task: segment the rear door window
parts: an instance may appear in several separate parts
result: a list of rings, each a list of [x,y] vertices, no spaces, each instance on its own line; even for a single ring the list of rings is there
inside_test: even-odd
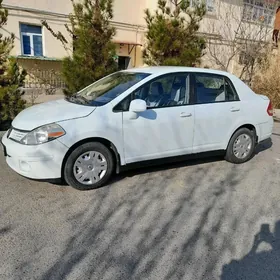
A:
[[[196,104],[200,104],[215,103],[233,101],[238,101],[239,99],[237,94],[232,84],[229,79],[223,76],[219,75],[203,73],[196,73],[194,81],[195,81],[195,86],[194,84],[196,99]]]

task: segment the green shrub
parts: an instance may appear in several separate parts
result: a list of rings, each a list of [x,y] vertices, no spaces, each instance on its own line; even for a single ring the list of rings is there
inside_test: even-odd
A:
[[[188,66],[192,66],[199,62],[205,48],[205,40],[201,36],[197,35],[201,21],[206,12],[205,4],[196,4],[191,7],[190,1],[184,0],[158,0],[158,8],[153,15],[149,10],[145,10],[146,16],[145,18],[148,30],[146,35],[147,41],[146,47],[143,54],[145,63],[149,65]]]
[[[117,64],[114,59],[116,46],[112,41],[116,33],[115,29],[110,22],[113,18],[113,0],[84,0],[80,1],[72,1],[73,7],[73,13],[69,14],[70,27],[66,23],[66,30],[74,42],[69,42],[61,32],[55,32],[46,20],[41,22],[51,33],[55,38],[59,40],[68,51],[72,51],[72,55],[63,59],[62,70],[62,75],[66,85],[65,95],[71,95],[92,83],[109,74],[117,70]]]
[[[25,101],[21,98],[22,92],[20,88],[23,84],[26,75],[25,71],[20,69],[15,59],[9,58],[9,55],[13,47],[14,41],[14,36],[12,33],[9,37],[5,37],[0,32],[0,123],[13,119],[23,108],[24,110]],[[0,0],[0,28],[6,24],[8,15],[8,11],[2,7],[2,0]]]

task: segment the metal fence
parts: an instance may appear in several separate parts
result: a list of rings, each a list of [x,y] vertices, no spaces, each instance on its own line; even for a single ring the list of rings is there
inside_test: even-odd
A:
[[[61,90],[65,88],[65,84],[61,76],[61,73],[57,71],[53,70],[47,70],[35,69],[28,71],[26,78],[24,87],[27,89],[38,89],[45,90],[46,95],[47,94],[55,94],[56,90]]]

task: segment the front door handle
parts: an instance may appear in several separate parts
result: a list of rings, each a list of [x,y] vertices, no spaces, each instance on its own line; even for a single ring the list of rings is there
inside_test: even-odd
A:
[[[236,112],[240,111],[240,108],[234,108],[234,107],[229,110],[232,112]]]
[[[185,117],[190,117],[193,115],[190,113],[182,112],[180,115],[180,117],[184,118]]]

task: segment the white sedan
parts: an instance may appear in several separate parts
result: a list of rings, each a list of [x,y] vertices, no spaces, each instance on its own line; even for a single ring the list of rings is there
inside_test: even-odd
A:
[[[228,73],[206,69],[178,67],[152,67],[148,68],[132,69],[114,73],[90,85],[73,96],[64,100],[50,102],[34,106],[23,111],[14,120],[11,128],[2,139],[6,160],[9,166],[23,176],[35,179],[47,179],[64,178],[69,185],[79,189],[93,189],[105,184],[112,175],[123,167],[132,163],[210,151],[221,150],[225,152],[225,159],[233,163],[244,163],[252,157],[256,144],[270,137],[273,129],[273,111],[271,103],[267,97],[256,94],[238,78]]]

